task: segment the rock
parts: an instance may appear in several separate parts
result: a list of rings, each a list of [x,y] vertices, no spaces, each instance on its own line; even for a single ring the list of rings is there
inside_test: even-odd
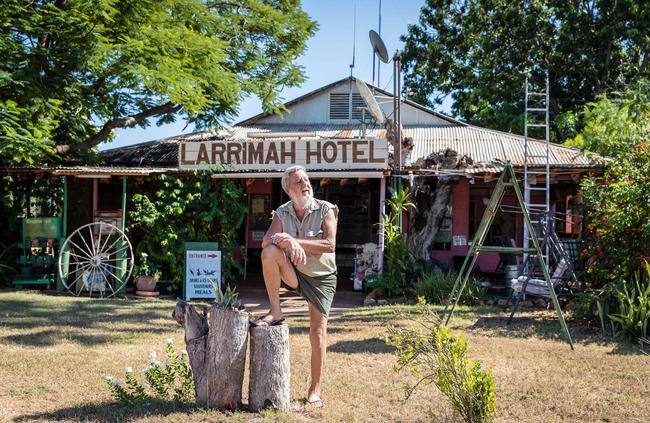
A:
[[[543,299],[538,299],[534,301],[534,305],[537,307],[542,308],[546,308],[547,306],[547,302]]]
[[[521,301],[519,305],[522,308],[532,308],[533,306],[533,302],[528,300],[524,301]]]
[[[500,307],[504,307],[508,305],[509,303],[510,302],[506,299],[499,299],[497,303],[498,306]]]
[[[367,296],[364,300],[363,305],[366,306],[370,306],[378,304],[376,300],[372,298],[367,298]]]
[[[484,306],[486,305],[486,301],[482,300],[477,300],[475,304],[477,306]]]
[[[384,299],[381,299],[376,301],[377,305],[382,306],[389,305],[389,303],[388,301]]]
[[[485,302],[487,306],[494,306],[494,301],[492,300],[488,300]]]
[[[571,301],[572,302],[568,302],[564,308],[565,310],[569,311],[574,310],[576,309],[576,305],[575,303]]]

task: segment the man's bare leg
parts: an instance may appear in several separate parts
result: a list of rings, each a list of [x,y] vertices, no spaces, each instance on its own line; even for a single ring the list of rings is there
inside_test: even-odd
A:
[[[308,392],[307,399],[308,403],[317,406],[322,406],[321,395],[321,387],[326,351],[327,318],[321,314],[319,310],[311,304],[309,304],[310,328],[309,332],[311,348],[311,385]]]
[[[269,245],[263,249],[261,256],[262,260],[264,279],[270,304],[270,311],[262,320],[269,322],[282,318],[282,313],[280,303],[279,291],[282,280],[290,287],[294,289],[298,286],[297,278],[293,266],[285,255],[284,251],[275,245]]]

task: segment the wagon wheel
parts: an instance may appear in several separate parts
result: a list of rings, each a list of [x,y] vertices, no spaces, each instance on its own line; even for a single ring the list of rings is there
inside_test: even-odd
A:
[[[84,292],[91,296],[96,292],[102,297],[111,297],[121,290],[130,276],[133,268],[134,260],[131,243],[123,232],[115,226],[101,221],[82,226],[75,230],[65,241],[62,246],[58,261],[58,275],[66,289],[73,294],[78,296]]]

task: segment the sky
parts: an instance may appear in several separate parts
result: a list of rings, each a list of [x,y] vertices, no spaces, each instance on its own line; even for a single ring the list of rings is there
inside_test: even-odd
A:
[[[306,52],[296,60],[303,67],[307,80],[299,87],[286,88],[280,95],[286,102],[342,78],[349,76],[352,59],[353,41],[356,38],[356,55],[354,75],[368,82],[372,81],[372,50],[369,40],[368,32],[372,29],[378,32],[379,0],[341,0],[335,1],[303,0],[303,8],[320,26],[315,35],[308,40]],[[420,9],[424,4],[424,0],[382,0],[381,34],[391,58],[396,49],[401,49],[404,45],[399,39],[401,35],[406,33],[408,24],[417,23]],[[185,120],[158,127],[154,124],[146,128],[118,129],[114,141],[100,145],[100,150],[128,145],[193,132],[193,126],[186,126]],[[262,112],[261,103],[255,98],[250,98],[241,103],[239,115],[232,124]],[[392,63],[381,64],[379,86],[392,92]],[[445,112],[448,107],[444,103],[441,111]],[[354,35],[356,9],[356,37]]]

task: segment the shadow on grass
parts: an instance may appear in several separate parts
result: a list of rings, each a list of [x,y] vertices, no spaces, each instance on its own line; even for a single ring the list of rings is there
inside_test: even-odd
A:
[[[339,341],[327,347],[329,352],[345,353],[349,354],[356,353],[376,353],[374,354],[394,353],[395,348],[387,345],[384,341],[378,338],[371,338],[367,339],[344,341]]]
[[[170,318],[175,302],[163,300],[152,302],[124,299],[99,299],[77,298],[31,294],[28,298],[0,297],[0,326],[5,330],[18,330],[19,332],[0,338],[3,341],[20,345],[37,346],[52,346],[67,340],[86,345],[94,345],[118,341],[124,337],[126,332],[130,334],[147,333],[161,333],[176,329],[177,324]],[[116,327],[121,327],[125,330],[110,331]],[[93,334],[93,330],[102,333],[99,335]]]
[[[555,313],[550,311],[545,312],[536,311],[515,315],[510,325],[506,324],[510,313],[501,313],[479,316],[474,323],[461,329],[465,331],[484,335],[523,339],[536,338],[566,343],[562,329]],[[639,355],[643,353],[639,347],[622,338],[605,337],[599,329],[585,326],[570,320],[567,324],[574,345],[578,346],[583,345],[590,345],[609,346],[613,348],[608,354],[629,355]],[[456,325],[451,324],[452,328]]]
[[[63,408],[58,410],[47,412],[24,415],[16,417],[15,421],[58,421],[62,420],[67,421],[93,421],[105,423],[112,422],[130,421],[139,418],[152,418],[169,416],[174,413],[185,413],[183,414],[206,412],[191,405],[184,406],[172,403],[158,402],[152,402],[145,405],[133,407],[129,407],[117,402],[103,402],[105,403],[88,404],[84,404],[74,407]]]

